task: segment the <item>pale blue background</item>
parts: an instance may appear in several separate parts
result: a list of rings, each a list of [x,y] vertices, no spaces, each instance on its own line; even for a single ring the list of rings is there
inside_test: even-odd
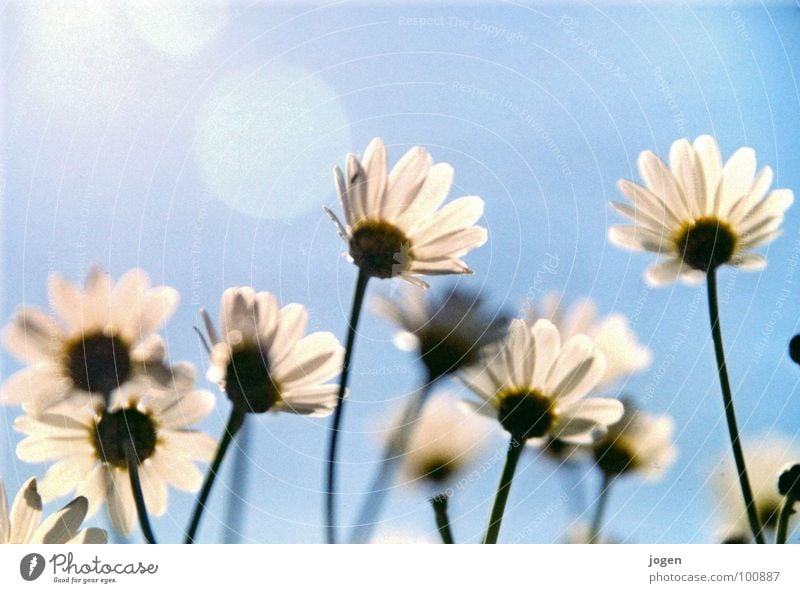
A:
[[[164,53],[135,31],[130,18],[86,8],[87,33],[43,48],[18,4],[3,5],[4,152],[2,318],[22,302],[46,306],[46,274],[57,269],[79,281],[92,261],[118,275],[134,265],[182,291],[182,306],[165,330],[172,359],[206,363],[191,328],[202,305],[216,312],[219,295],[226,286],[248,284],[310,307],[313,329],[330,329],[343,338],[356,269],[340,257],[343,246],[320,206],[336,202],[328,168],[378,135],[386,139],[394,162],[410,145],[421,144],[457,170],[453,195],[478,194],[485,199],[490,242],[467,259],[477,273],[463,284],[483,290],[494,308],[516,309],[525,298],[556,288],[572,298],[591,294],[604,312],[624,311],[656,357],[652,368],[624,386],[650,409],[676,416],[681,459],[661,483],[646,486],[632,478],[613,493],[608,520],[615,538],[635,542],[709,542],[716,537],[715,499],[707,481],[727,443],[708,332],[703,289],[676,286],[650,291],[640,278],[649,256],[623,252],[606,244],[607,227],[618,219],[606,205],[617,196],[616,179],[635,176],[635,157],[646,148],[665,154],[673,138],[712,133],[726,156],[742,144],[755,147],[761,163],[774,166],[777,186],[800,189],[800,109],[797,79],[800,62],[800,9],[792,2],[712,5],[573,3],[534,8],[532,3],[369,5],[349,2],[296,6],[239,2],[198,27],[220,30],[195,52]],[[786,341],[798,330],[798,279],[794,269],[800,248],[800,209],[789,210],[784,236],[767,250],[770,265],[762,274],[721,273],[722,316],[743,433],[795,433],[800,425],[799,370],[785,355]],[[321,472],[327,421],[264,415],[253,426],[244,541],[321,542]],[[351,520],[378,453],[373,431],[421,377],[411,358],[392,347],[390,326],[367,313],[357,351],[342,454],[342,518]],[[580,503],[574,491],[565,499],[552,465],[531,455],[523,459],[501,538],[506,541],[560,542]],[[232,117],[238,131],[216,135],[230,153],[219,158],[235,171],[238,155],[252,165],[224,202],[207,186],[197,156],[206,153],[192,143],[215,86],[242,68],[256,98],[298,73],[311,76],[296,89],[286,83],[275,100],[240,97]],[[457,540],[479,541],[501,467],[494,465],[451,503]],[[424,490],[403,488],[393,494],[383,531],[436,537]],[[16,462],[12,451],[20,437],[10,428],[17,409],[0,410],[0,472],[13,492],[28,476],[46,470]],[[189,496],[171,493],[170,514],[154,523],[162,541],[177,541],[188,518]],[[200,539],[215,542],[223,532],[227,471],[215,491]],[[204,428],[218,436],[228,408],[222,400]],[[487,432],[489,456],[504,446],[499,434]],[[270,185],[294,161],[308,168]],[[19,367],[4,353],[3,378]],[[298,132],[287,124],[295,113],[305,122]],[[390,282],[374,282],[370,292],[390,291]],[[588,500],[597,488],[589,477]]]

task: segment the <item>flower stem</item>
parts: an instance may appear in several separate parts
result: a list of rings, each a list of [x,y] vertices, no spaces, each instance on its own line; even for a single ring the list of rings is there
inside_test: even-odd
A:
[[[336,483],[336,464],[339,429],[342,419],[344,407],[344,396],[346,391],[350,368],[350,364],[354,348],[356,333],[368,282],[370,277],[365,271],[359,268],[350,317],[344,357],[338,392],[337,405],[334,410],[331,425],[331,431],[328,443],[327,470],[325,497],[326,527],[326,537],[327,543],[336,543],[336,512],[335,505]]]
[[[710,269],[707,274],[707,282],[708,302],[712,335],[714,344],[717,367],[731,444],[743,497],[751,529],[757,543],[761,544],[765,542],[747,471],[734,409],[732,392],[728,376],[722,337],[719,314],[717,292],[716,269]]]
[[[249,482],[249,467],[248,460],[251,436],[253,426],[245,423],[240,429],[237,438],[237,445],[233,452],[233,459],[231,475],[232,494],[227,498],[226,518],[225,523],[226,531],[223,539],[224,543],[239,543],[243,527],[243,521],[245,513],[245,507],[243,498]]]
[[[387,443],[384,450],[381,463],[368,489],[351,538],[352,543],[364,543],[368,542],[377,523],[376,520],[380,513],[387,494],[393,482],[396,471],[402,458],[408,447],[416,422],[429,395],[433,382],[429,376],[425,382],[408,402],[400,421]]]
[[[129,441],[125,446],[127,465],[134,499],[141,530],[145,539],[148,544],[157,544],[156,539],[151,527],[142,489],[138,469],[139,459],[135,448]]]
[[[246,417],[246,412],[241,408],[234,406],[231,411],[228,422],[217,449],[215,456],[209,469],[196,504],[184,543],[189,544],[193,543],[212,487],[228,448],[237,433],[241,429]]]
[[[785,498],[779,514],[777,528],[775,543],[778,544],[785,544],[787,539],[789,519],[793,513],[793,506],[796,501],[792,496],[788,495]]]
[[[603,472],[603,480],[601,485],[601,489],[596,502],[595,513],[590,529],[588,544],[594,544],[598,543],[600,533],[612,483],[613,481],[613,476],[607,472]]]
[[[438,530],[443,543],[446,544],[454,544],[447,508],[448,504],[448,496],[445,494],[440,494],[430,499],[435,515]]]
[[[483,542],[485,544],[495,544],[497,541],[506,505],[517,464],[524,448],[524,440],[512,436],[509,445],[505,464],[498,487],[494,503],[486,533]]]

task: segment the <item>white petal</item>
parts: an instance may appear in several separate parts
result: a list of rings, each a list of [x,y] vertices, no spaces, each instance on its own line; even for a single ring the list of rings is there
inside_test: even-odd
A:
[[[278,383],[284,388],[289,390],[302,386],[324,382],[338,375],[342,367],[344,351],[335,336],[328,332],[316,332],[305,337],[297,343],[291,355],[287,356],[281,364],[273,367],[273,373]]]
[[[192,426],[204,420],[214,408],[216,399],[212,393],[206,390],[193,390],[181,393],[177,396],[168,396],[161,399],[151,398],[149,405],[158,415],[162,426],[169,429],[175,429]]]
[[[339,386],[334,384],[325,384],[302,387],[282,394],[283,402],[278,406],[281,411],[316,417],[322,417],[330,415],[336,405]]]
[[[36,479],[32,478],[25,483],[16,496],[10,512],[10,523],[11,527],[9,541],[13,543],[28,543],[39,524],[42,510],[42,500],[37,490]]]
[[[48,470],[41,482],[40,490],[44,500],[49,501],[64,496],[78,487],[92,471],[97,462],[91,455],[78,455],[70,456],[52,465]]]
[[[673,143],[670,150],[670,167],[682,189],[687,202],[688,209],[694,217],[702,216],[706,210],[706,186],[702,166],[692,146],[687,139],[680,139]]]
[[[108,471],[103,464],[97,463],[93,469],[87,474],[85,480],[80,484],[76,490],[76,496],[82,496],[86,498],[88,502],[87,517],[93,516],[107,499],[107,477]]]
[[[685,220],[685,216],[681,216],[672,204],[666,203],[662,196],[658,196],[648,189],[631,181],[622,179],[618,183],[619,190],[633,201],[637,211],[642,213],[656,220],[664,220],[664,226],[671,226],[680,225]]]
[[[727,213],[737,200],[746,194],[752,185],[756,169],[756,157],[753,148],[743,147],[735,152],[725,164],[717,191],[715,213],[720,214]]]
[[[533,386],[539,388],[544,387],[551,370],[561,351],[561,340],[559,332],[555,325],[548,320],[541,319],[535,322],[531,330],[535,348],[536,356],[533,378]]]
[[[413,147],[396,163],[389,175],[386,195],[380,211],[375,213],[385,220],[394,221],[399,213],[409,206],[415,199],[420,192],[432,163],[432,159],[429,153],[420,147]]]
[[[680,259],[670,258],[654,264],[647,268],[645,275],[645,279],[651,286],[662,286],[678,279],[683,272],[685,267]]]
[[[580,335],[572,338],[565,344],[547,380],[546,387],[546,392],[550,395],[557,398],[559,402],[571,402],[583,397],[590,391],[595,388],[602,377],[605,370],[605,356],[593,347],[591,340],[585,336]]]
[[[188,459],[198,461],[210,461],[213,457],[217,447],[217,442],[207,434],[199,432],[163,430],[159,435],[163,442],[163,445],[170,455],[180,455]]]
[[[764,269],[766,266],[766,259],[761,255],[753,253],[743,253],[735,256],[731,262],[731,264],[744,270],[751,271],[756,271]]]
[[[771,186],[773,177],[772,169],[769,167],[764,167],[756,177],[749,191],[747,192],[733,204],[729,212],[721,214],[733,225],[737,226],[740,222],[745,220],[753,209],[760,204]]]
[[[700,161],[703,170],[704,178],[706,185],[706,194],[707,200],[705,214],[712,214],[714,206],[713,202],[716,194],[722,170],[722,160],[719,148],[714,138],[708,135],[702,135],[695,140],[693,146]]]
[[[691,218],[691,213],[686,198],[675,177],[663,161],[650,151],[645,151],[640,154],[638,162],[641,177],[644,179],[649,189],[674,211],[680,219],[685,220]]]
[[[608,238],[611,243],[619,247],[636,251],[645,250],[657,253],[664,253],[674,250],[674,245],[669,236],[666,232],[658,233],[645,227],[623,226],[616,225],[611,227],[608,232]]]
[[[88,509],[88,500],[83,497],[78,497],[57,512],[46,519],[36,531],[32,538],[36,543],[51,544],[64,544],[77,536]]]
[[[352,221],[349,223],[351,227],[359,221],[368,218],[373,214],[369,209],[369,205],[367,201],[368,195],[368,182],[365,171],[355,155],[349,154],[346,160],[346,193],[348,205],[352,215]]]
[[[182,491],[193,493],[199,491],[203,482],[203,474],[194,463],[178,455],[159,454],[158,451],[151,460],[154,467],[160,477],[175,488]]]
[[[135,503],[130,482],[127,473],[123,471],[114,470],[106,473],[106,479],[108,515],[115,530],[125,535],[129,535],[132,531],[136,513]]]
[[[308,313],[303,305],[292,303],[287,305],[280,310],[280,317],[272,344],[261,344],[262,349],[268,347],[269,364],[273,366],[279,365],[292,351],[305,332],[308,324]]]
[[[53,318],[38,309],[24,306],[16,311],[10,323],[5,327],[3,339],[7,348],[15,357],[24,362],[31,363],[54,361],[59,356],[64,337],[61,329]]]
[[[63,376],[60,368],[54,364],[40,363],[22,369],[13,374],[0,387],[0,403],[8,405],[25,405],[38,413],[66,398],[69,394],[71,387],[71,381]]]
[[[0,478],[0,545],[8,543],[10,532],[9,516],[8,501],[3,480]]]
[[[617,422],[622,418],[624,411],[624,406],[619,400],[607,398],[594,398],[585,400],[579,401],[563,409],[562,412],[565,417],[570,419],[579,418],[590,420],[597,424],[608,426],[612,425]]]
[[[635,226],[643,227],[660,235],[668,234],[667,219],[665,215],[657,218],[647,211],[621,203],[616,202],[612,202],[611,205],[615,210],[633,222]]]
[[[449,203],[422,224],[416,225],[413,231],[409,231],[414,249],[436,241],[441,238],[445,237],[456,231],[470,227],[478,221],[484,212],[484,202],[479,196],[464,196]]]
[[[386,203],[385,199],[388,195],[386,190],[388,173],[387,154],[386,147],[381,138],[374,138],[364,151],[363,166],[367,179],[366,197],[367,211],[381,218],[390,219],[392,204]]]
[[[165,514],[167,510],[167,502],[168,496],[166,483],[160,476],[157,470],[147,459],[139,467],[141,484],[146,506],[149,513],[155,516],[161,516]]]
[[[443,204],[451,188],[454,172],[452,167],[446,163],[437,163],[430,168],[424,183],[413,202],[404,211],[397,214],[396,221],[399,228],[412,232],[418,226],[424,226],[437,209]]]
[[[108,544],[108,539],[107,535],[104,530],[97,528],[87,528],[65,543],[70,544]]]
[[[461,258],[471,251],[485,244],[488,239],[488,230],[482,227],[470,227],[455,231],[432,241],[427,241],[424,247],[413,247],[413,256],[420,260],[433,260],[445,258]]]
[[[48,287],[50,305],[55,312],[65,321],[71,330],[75,331],[84,327],[84,316],[83,312],[85,307],[82,291],[60,274],[52,274],[49,280]]]

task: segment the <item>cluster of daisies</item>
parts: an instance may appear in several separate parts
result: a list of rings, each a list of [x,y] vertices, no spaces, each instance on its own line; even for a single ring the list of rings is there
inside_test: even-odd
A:
[[[106,532],[81,525],[105,505],[112,529],[128,535],[137,523],[147,541],[157,541],[148,518],[167,512],[169,487],[198,495],[185,538],[193,543],[217,474],[228,449],[250,415],[282,412],[312,416],[332,416],[327,438],[327,480],[324,529],[328,542],[342,541],[337,518],[337,449],[346,401],[362,394],[348,392],[349,371],[357,364],[357,329],[371,280],[401,278],[409,283],[401,293],[371,300],[371,309],[398,326],[396,344],[417,357],[424,380],[387,427],[384,455],[349,541],[373,541],[384,498],[394,484],[425,485],[442,542],[455,542],[446,507],[470,481],[462,476],[485,453],[487,429],[506,434],[505,460],[483,542],[496,543],[520,457],[526,454],[557,461],[560,468],[586,463],[603,479],[592,522],[576,542],[609,541],[600,535],[609,489],[622,475],[658,480],[676,459],[674,419],[645,411],[633,398],[619,395],[626,379],[649,368],[652,356],[620,313],[603,316],[588,297],[567,306],[556,293],[526,307],[513,319],[488,311],[479,295],[454,288],[447,295],[428,294],[425,277],[472,273],[463,258],[487,241],[487,230],[477,224],[485,211],[482,198],[467,195],[447,203],[454,171],[419,147],[411,148],[390,170],[385,143],[375,138],[362,156],[348,155],[345,170],[334,170],[343,219],[329,210],[358,274],[344,346],[331,332],[307,333],[308,311],[298,303],[281,306],[273,294],[246,287],[228,288],[221,297],[218,323],[204,310],[204,342],[209,358],[207,377],[226,396],[229,421],[219,441],[196,429],[217,405],[215,394],[200,387],[192,363],[170,361],[160,330],[178,308],[178,291],[166,286],[153,287],[144,271],[133,269],[115,281],[100,269],[92,269],[81,287],[56,274],[49,280],[50,313],[28,306],[19,308],[4,330],[5,348],[25,365],[2,384],[0,402],[22,409],[13,426],[24,435],[15,452],[23,462],[51,464],[41,479],[28,479],[9,510],[0,481],[0,542],[102,543]],[[777,238],[793,192],[772,189],[772,169],[757,171],[754,151],[742,147],[724,165],[715,140],[704,136],[673,143],[667,165],[649,150],[638,162],[644,185],[622,180],[619,188],[632,202],[612,205],[633,224],[610,228],[609,241],[626,249],[655,252],[661,258],[644,275],[655,286],[678,279],[708,283],[711,326],[735,465],[718,485],[731,511],[720,536],[727,541],[763,541],[768,531],[784,542],[794,503],[800,496],[800,455],[790,441],[745,443],[739,437],[719,324],[715,273],[721,265],[760,270],[767,261],[752,250]],[[42,522],[43,504],[71,495],[74,500]]]

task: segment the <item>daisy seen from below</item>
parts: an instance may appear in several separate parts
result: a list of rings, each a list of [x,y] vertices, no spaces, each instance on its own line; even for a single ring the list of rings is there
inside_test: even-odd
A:
[[[219,333],[207,313],[203,312],[206,328],[211,342],[208,378],[218,384],[232,404],[229,420],[199,497],[187,535],[187,542],[193,541],[215,477],[229,446],[249,414],[283,412],[316,417],[329,415],[337,403],[338,385],[326,382],[338,375],[342,366],[343,348],[331,332],[316,332],[306,335],[309,314],[303,305],[292,303],[281,307],[274,295],[268,292],[257,292],[249,287],[228,288],[222,295],[220,306],[220,329]]]
[[[21,488],[15,498],[10,511],[3,481],[0,479],[0,544],[107,544],[107,535],[102,529],[94,528],[80,529],[88,511],[88,500],[84,497],[78,497],[65,506],[42,521],[43,502],[37,488],[36,478],[30,478]]]
[[[463,260],[467,254],[487,241],[487,229],[475,225],[484,212],[484,201],[476,196],[461,197],[443,206],[453,182],[453,168],[445,163],[434,164],[431,155],[421,147],[412,147],[389,172],[386,146],[379,137],[369,143],[362,161],[352,154],[348,155],[344,174],[337,166],[334,172],[337,191],[344,216],[344,223],[327,208],[348,248],[348,256],[359,269],[349,323],[338,396],[340,404],[334,412],[328,444],[328,462],[325,500],[326,510],[326,537],[329,544],[336,541],[335,495],[336,489],[336,459],[340,424],[344,408],[343,399],[346,390],[357,328],[369,279],[373,277],[384,279],[399,277],[419,287],[428,287],[421,277],[472,273]]]
[[[644,151],[639,158],[639,170],[645,186],[625,180],[619,182],[620,190],[632,200],[633,205],[614,203],[614,208],[633,222],[634,226],[614,226],[609,231],[609,241],[623,248],[638,251],[650,251],[662,256],[662,260],[648,268],[645,277],[652,285],[663,285],[679,278],[692,282],[706,280],[710,321],[728,431],[741,489],[751,528],[757,543],[765,543],[742,450],[724,351],[717,297],[717,269],[725,264],[746,270],[760,270],[767,264],[765,258],[752,250],[769,243],[779,235],[785,212],[793,202],[793,192],[787,189],[770,190],[774,174],[769,166],[756,173],[756,153],[749,147],[740,148],[723,164],[718,144],[711,136],[703,135],[691,143],[686,139],[677,140],[671,146],[668,166],[651,151]]]
[[[484,543],[495,543],[516,466],[525,443],[531,438],[542,442],[547,438],[556,438],[571,444],[590,444],[606,432],[608,426],[619,420],[623,413],[623,406],[618,400],[606,398],[585,399],[602,377],[605,369],[605,357],[586,335],[573,336],[562,345],[558,329],[548,320],[540,319],[531,326],[522,319],[512,321],[506,337],[498,347],[489,347],[481,361],[460,371],[461,380],[483,401],[477,406],[480,412],[496,419],[511,436],[506,462]]]
[[[58,274],[51,275],[49,293],[51,305],[59,320],[35,307],[20,307],[4,330],[4,341],[7,349],[27,366],[10,377],[0,389],[0,401],[6,404],[22,405],[28,413],[39,414],[54,404],[73,398],[96,396],[107,399],[112,392],[140,374],[148,373],[165,383],[172,379],[163,361],[167,352],[163,340],[155,333],[175,311],[179,297],[177,291],[165,286],[151,287],[149,277],[140,269],[127,271],[114,285],[109,275],[92,267],[82,289]]]
[[[146,512],[160,517],[167,511],[168,485],[185,492],[195,492],[201,485],[202,475],[195,463],[210,461],[216,444],[210,436],[190,428],[205,418],[214,407],[214,397],[210,392],[194,389],[194,372],[188,368],[183,368],[170,388],[164,388],[145,378],[127,383],[113,393],[109,406],[66,401],[35,417],[28,415],[16,418],[15,429],[26,435],[17,447],[17,457],[31,463],[54,462],[41,481],[39,489],[45,502],[74,491],[89,501],[88,515],[93,515],[103,503],[107,504],[108,514],[114,528],[125,535],[131,533],[137,513],[146,539],[153,539]]]
[[[591,446],[594,460],[603,477],[595,508],[595,516],[590,530],[589,543],[597,543],[605,510],[613,482],[617,478],[624,475],[638,475],[649,481],[654,481],[660,478],[674,462],[677,456],[677,450],[673,441],[675,426],[674,420],[669,415],[654,415],[641,410],[629,399],[622,399],[625,410],[622,419],[610,426],[607,433]]]
[[[787,189],[770,190],[773,178],[772,169],[767,166],[756,174],[756,156],[752,148],[740,147],[723,166],[719,146],[711,136],[703,135],[691,143],[686,139],[679,139],[670,146],[669,167],[651,151],[642,152],[638,160],[639,170],[645,186],[626,180],[619,181],[619,189],[632,201],[633,205],[614,203],[613,207],[633,222],[633,226],[613,226],[609,232],[609,240],[619,247],[637,251],[651,251],[664,259],[646,270],[646,278],[651,284],[660,285],[681,278],[691,281],[702,280],[707,273],[722,265],[729,265],[748,270],[757,270],[765,267],[766,259],[752,250],[772,241],[780,234],[784,213],[793,202],[793,192]]]

